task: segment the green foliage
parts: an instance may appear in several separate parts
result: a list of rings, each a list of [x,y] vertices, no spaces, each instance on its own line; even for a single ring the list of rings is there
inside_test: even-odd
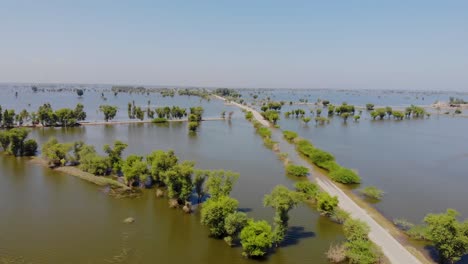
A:
[[[83,89],[77,89],[76,91],[78,96],[81,96],[79,97],[83,96],[84,92]]]
[[[168,193],[168,197],[171,199],[175,199],[181,204],[183,204],[190,199],[189,198],[192,192],[193,186],[192,179],[191,177],[193,172],[194,162],[188,161],[184,161],[184,162],[177,164],[161,174],[161,178],[164,183],[167,187]]]
[[[111,163],[109,158],[98,155],[94,147],[90,145],[83,145],[78,152],[79,161],[80,163],[79,168],[84,171],[90,173],[94,175],[100,175],[98,176],[106,175],[111,167]]]
[[[263,138],[270,138],[272,133],[270,129],[266,127],[262,127],[264,126],[257,128],[257,133]]]
[[[302,120],[305,124],[308,124],[310,122],[311,118],[309,117],[303,117]]]
[[[287,232],[289,216],[288,215],[289,211],[305,200],[305,195],[302,193],[289,190],[288,188],[282,185],[279,185],[274,188],[270,194],[265,195],[264,200],[264,206],[271,206],[275,211],[274,223],[275,223],[274,235],[274,239],[273,239],[276,244],[280,243],[284,238]]]
[[[448,261],[452,263],[460,260],[462,256],[468,253],[468,222],[461,223],[457,220],[458,212],[452,209],[448,209],[444,214],[428,214],[424,219],[424,221],[427,225],[428,229],[428,233],[431,239],[438,251],[440,256],[443,261]]]
[[[72,149],[73,145],[69,143],[59,143],[55,137],[51,137],[42,147],[42,153],[43,157],[47,159],[51,165],[55,166],[59,166],[64,164],[67,160],[68,156],[68,152]]]
[[[158,184],[162,184],[162,174],[174,167],[178,163],[178,159],[173,150],[170,150],[166,152],[162,150],[157,150],[148,155],[146,159],[149,166],[149,170],[150,174],[154,181]]]
[[[33,156],[36,154],[38,147],[38,146],[37,142],[33,139],[29,139],[25,141],[23,147],[23,156]]]
[[[226,196],[222,196],[217,199],[209,199],[204,203],[200,212],[201,214],[201,223],[209,228],[210,234],[214,237],[220,238],[226,236],[227,232],[225,228],[226,223],[225,221],[228,215],[232,214],[236,211],[238,206],[238,202],[236,199]]]
[[[204,171],[208,175],[208,179],[206,183],[206,187],[211,197],[210,200],[216,200],[222,198],[220,197],[229,196],[239,176],[239,174],[231,171],[217,170],[211,171]]]
[[[338,205],[338,198],[335,196],[331,197],[328,193],[324,192],[320,192],[316,197],[318,211],[326,215],[331,215],[335,209]]]
[[[271,123],[276,124],[280,117],[277,111],[273,110],[269,110],[265,112],[263,112],[261,113],[264,118],[271,122]]]
[[[188,125],[189,131],[194,132],[196,132],[199,126],[199,122],[189,122]]]
[[[195,188],[195,193],[197,194],[198,202],[200,203],[205,195],[204,184],[209,175],[210,174],[206,172],[208,171],[200,170],[195,170],[194,173],[195,176],[193,181]]]
[[[304,194],[306,199],[315,199],[319,193],[320,191],[318,186],[317,185],[317,184],[307,181],[302,181],[295,183],[295,187],[296,191],[300,192]]]
[[[381,200],[383,196],[384,192],[376,187],[374,186],[369,186],[367,187],[366,187],[361,190],[360,189],[360,193],[366,196],[366,197],[378,200]]]
[[[240,236],[241,242],[243,249],[243,255],[250,257],[259,257],[264,256],[271,247],[273,243],[273,235],[271,226],[265,221],[256,221],[250,220],[245,228],[241,232]]]
[[[358,240],[354,241],[345,243],[346,251],[346,256],[350,264],[371,264],[380,263],[380,261],[382,254],[379,248],[369,240]]]
[[[355,219],[351,218],[344,222],[343,228],[344,234],[348,241],[359,240],[367,240],[370,229],[368,225],[364,222],[358,219]]]
[[[245,113],[245,118],[250,121],[251,119],[252,121],[253,115],[254,114],[250,111],[249,111]]]
[[[247,214],[246,214],[242,212],[235,212],[233,213],[228,215],[225,219],[225,224],[224,228],[226,232],[227,236],[223,239],[230,245],[232,245],[234,240],[237,239],[238,236],[241,231],[247,224],[249,219],[248,220]]]
[[[159,118],[154,118],[152,121],[152,123],[166,123],[168,122],[166,118],[158,117]]]
[[[3,150],[3,151],[7,151],[10,144],[10,138],[8,132],[9,131],[0,131],[0,145],[2,146]]]
[[[114,147],[112,148],[107,144],[106,143],[103,147],[104,152],[107,154],[109,159],[110,165],[115,172],[119,172],[121,170],[122,162],[122,153],[128,146],[128,145],[118,140],[117,139],[114,143]]]
[[[369,112],[370,111],[374,110],[374,104],[370,103],[368,103],[366,104],[366,108]]]
[[[303,177],[307,176],[308,172],[308,168],[303,166],[291,164],[288,164],[286,167],[286,171],[287,175],[297,177]]]
[[[335,208],[335,209],[331,215],[330,217],[332,221],[336,222],[337,223],[342,224],[347,220],[350,218],[350,213],[344,210],[339,208]]]
[[[317,124],[324,125],[325,123],[329,123],[330,121],[329,119],[325,117],[317,116],[315,119],[315,121]]]
[[[329,174],[330,178],[337,182],[345,184],[353,184],[360,183],[360,178],[355,172],[350,169],[342,167],[339,168],[335,170],[332,170]]]
[[[146,179],[146,178],[148,174],[147,167],[147,163],[143,161],[143,157],[141,156],[136,155],[132,154],[133,155],[129,155],[123,163],[122,167],[122,171],[124,175],[125,180],[127,181],[128,185],[131,185],[133,182]]]
[[[456,114],[460,114],[463,112],[458,108],[453,112]]]
[[[393,117],[398,120],[402,120],[404,117],[404,113],[400,111],[393,111]]]
[[[363,263],[370,264],[378,263],[380,258],[382,254],[379,248],[370,241],[368,237],[370,230],[369,226],[364,222],[360,220],[356,219],[349,218],[343,223],[343,228],[344,234],[347,240],[345,244],[346,250],[346,256],[350,264],[351,263],[359,264]]]
[[[297,133],[293,131],[292,131],[287,130],[283,131],[283,134],[284,138],[288,140],[289,141],[293,141],[296,137],[297,139],[298,135]]]
[[[115,106],[107,105],[101,105],[99,108],[102,113],[103,111],[105,121],[107,122],[110,120],[114,119],[118,110],[119,109]]]

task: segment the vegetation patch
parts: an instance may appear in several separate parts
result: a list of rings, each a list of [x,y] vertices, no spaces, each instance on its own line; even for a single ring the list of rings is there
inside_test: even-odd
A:
[[[359,192],[363,195],[367,197],[372,199],[381,200],[383,196],[384,192],[376,187],[374,186],[369,186],[360,190]]]
[[[298,165],[290,164],[286,166],[286,171],[287,175],[297,177],[303,177],[307,176],[309,171],[307,167],[302,166]]]

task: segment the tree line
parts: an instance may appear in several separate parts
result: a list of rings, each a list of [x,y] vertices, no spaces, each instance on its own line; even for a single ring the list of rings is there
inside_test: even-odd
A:
[[[14,109],[6,109],[3,111],[0,105],[0,125],[4,128],[11,128],[17,126],[22,126],[26,123],[30,123],[32,125],[36,125],[40,124],[46,127],[52,126],[57,127],[69,127],[78,125],[78,121],[82,121],[86,119],[86,113],[82,104],[78,103],[74,109],[68,108],[62,108],[54,111],[52,107],[49,103],[41,105],[35,112],[29,112],[24,108],[20,113],[16,114]]]

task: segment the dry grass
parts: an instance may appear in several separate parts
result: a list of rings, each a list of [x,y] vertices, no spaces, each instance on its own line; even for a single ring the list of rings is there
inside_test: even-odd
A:
[[[334,245],[332,244],[326,253],[327,259],[332,263],[341,263],[345,261],[346,259],[346,249],[344,245],[342,244]]]

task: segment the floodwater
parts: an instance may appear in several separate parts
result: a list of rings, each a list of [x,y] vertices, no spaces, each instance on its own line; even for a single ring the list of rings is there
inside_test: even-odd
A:
[[[433,115],[429,118],[395,121],[397,120],[372,120],[364,110],[360,121],[354,122],[351,116],[345,124],[342,118],[337,116],[332,118],[329,124],[321,125],[316,125],[312,118],[308,125],[304,124],[300,118],[283,118],[278,122],[282,129],[296,131],[300,136],[310,140],[316,146],[332,153],[340,164],[358,171],[362,178],[362,184],[358,187],[371,186],[376,186],[385,192],[383,200],[373,205],[389,219],[405,218],[418,224],[427,213],[434,213],[443,212],[448,208],[453,208],[459,211],[464,218],[468,217],[468,193],[465,188],[468,184],[468,118],[439,115]],[[307,116],[311,116],[307,110]]]
[[[0,224],[0,255],[3,260],[24,263],[188,263],[254,263],[258,262],[273,263],[326,263],[325,252],[331,244],[341,242],[343,238],[340,226],[321,216],[313,209],[303,205],[291,211],[290,230],[282,247],[261,261],[244,259],[241,255],[241,247],[229,248],[224,241],[209,238],[206,228],[200,225],[198,212],[188,216],[180,210],[169,209],[166,199],[155,198],[154,190],[147,190],[142,197],[135,199],[116,199],[105,194],[101,188],[77,178],[52,171],[23,159],[0,155],[0,210],[2,217]],[[94,144],[99,151],[106,144],[118,139],[128,143],[129,147],[124,154],[136,153],[143,155],[157,149],[173,149],[181,160],[195,160],[198,168],[232,170],[240,173],[240,178],[231,195],[239,200],[241,209],[256,219],[264,219],[272,223],[274,211],[262,205],[263,196],[279,183],[291,187],[294,182],[284,175],[284,168],[273,152],[265,148],[261,139],[250,124],[237,112],[232,121],[211,121],[203,122],[197,135],[188,135],[186,123],[171,123],[166,125],[142,124],[104,126],[85,126],[77,128],[55,128],[33,129],[30,135],[42,143],[53,135],[61,141],[82,140],[88,144]],[[132,224],[122,224],[123,218],[134,217],[137,221]],[[215,109],[219,113],[223,109]]]

